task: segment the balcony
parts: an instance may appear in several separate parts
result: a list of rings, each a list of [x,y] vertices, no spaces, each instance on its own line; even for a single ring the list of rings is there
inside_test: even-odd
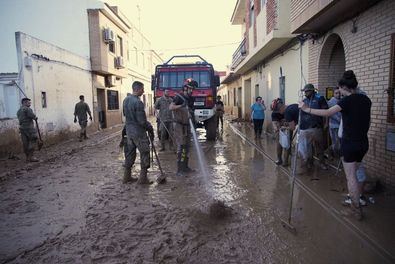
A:
[[[294,38],[290,31],[290,25],[289,21],[290,15],[290,0],[284,0],[280,1],[272,0],[267,0],[265,5],[261,8],[259,13],[254,17],[252,26],[245,25],[245,38],[242,42],[239,47],[233,55],[232,66],[232,70],[237,74],[243,74],[255,68],[274,53],[280,49]],[[235,12],[234,17],[238,17],[238,22],[242,20],[239,16],[241,12]],[[244,13],[244,17],[250,14]],[[242,19],[244,21],[248,21],[248,19]]]
[[[244,59],[247,55],[246,38],[244,38],[241,43],[238,47],[234,53],[232,57],[232,64],[231,69],[234,70]]]
[[[291,6],[291,33],[323,33],[341,23],[354,17],[378,2],[379,0],[349,0],[345,1],[335,0],[316,0],[312,1],[308,0],[297,0]]]

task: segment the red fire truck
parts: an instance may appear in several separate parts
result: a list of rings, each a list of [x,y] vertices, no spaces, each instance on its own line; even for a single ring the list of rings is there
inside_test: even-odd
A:
[[[201,57],[198,55],[178,55],[173,57],[163,64],[156,66],[155,75],[152,75],[152,90],[154,90],[155,100],[162,96],[165,89],[168,89],[171,97],[175,96],[178,93],[182,93],[182,88],[186,79],[191,78],[198,83],[198,87],[194,90],[192,95],[195,99],[194,106],[194,111],[197,127],[204,127],[206,130],[206,138],[209,140],[215,140],[216,136],[216,125],[215,110],[216,94],[217,88],[220,84],[219,76],[215,74],[213,66]],[[198,58],[199,60],[195,62],[183,62],[176,65],[175,61],[180,58],[189,60]]]

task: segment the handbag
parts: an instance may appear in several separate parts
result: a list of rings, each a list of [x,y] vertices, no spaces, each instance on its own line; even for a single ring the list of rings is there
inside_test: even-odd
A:
[[[289,136],[290,131],[287,129],[280,129],[279,134],[279,142],[281,146],[285,149],[289,149],[290,147],[290,134]]]

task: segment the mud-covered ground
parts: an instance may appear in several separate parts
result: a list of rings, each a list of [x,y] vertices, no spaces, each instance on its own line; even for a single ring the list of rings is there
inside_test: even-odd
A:
[[[377,256],[363,248],[363,243],[331,219],[329,215],[296,188],[296,196],[299,203],[294,210],[295,222],[298,226],[298,235],[293,235],[281,226],[280,218],[286,218],[289,193],[288,178],[270,161],[266,160],[260,153],[248,146],[226,126],[216,142],[206,142],[202,131],[198,131],[209,174],[206,180],[199,172],[196,154],[193,150],[191,166],[198,170],[186,177],[176,177],[175,172],[175,154],[169,151],[159,153],[163,168],[168,178],[166,184],[160,185],[140,186],[135,183],[126,185],[121,183],[123,155],[118,146],[120,138],[119,132],[113,131],[95,134],[88,140],[81,143],[75,140],[44,150],[39,156],[43,163],[22,165],[23,161],[8,161],[1,164],[6,170],[1,174],[0,191],[0,263],[340,263],[344,262],[353,263],[373,263]],[[215,199],[222,201],[230,208],[230,216],[218,219],[209,214],[209,208]],[[153,180],[160,174],[155,161],[148,175]],[[139,163],[134,166],[134,174],[138,175]],[[308,214],[304,213],[306,204],[310,205]]]

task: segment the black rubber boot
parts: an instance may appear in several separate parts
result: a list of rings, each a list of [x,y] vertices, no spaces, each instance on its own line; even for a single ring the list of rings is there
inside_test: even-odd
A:
[[[130,167],[128,168],[125,167],[124,170],[123,179],[123,183],[125,184],[129,182],[133,182],[137,181],[137,178],[132,177],[131,174],[131,169]]]
[[[183,171],[184,173],[183,166],[183,162],[179,161],[177,163],[177,171],[176,175],[179,176],[184,176],[184,175]]]
[[[183,163],[183,168],[184,172],[188,173],[193,172],[196,170],[192,169],[188,166],[189,158],[185,158],[184,165]]]
[[[142,168],[140,172],[140,174],[139,178],[137,182],[139,184],[152,184],[153,182],[149,180],[147,176],[148,168]]]

